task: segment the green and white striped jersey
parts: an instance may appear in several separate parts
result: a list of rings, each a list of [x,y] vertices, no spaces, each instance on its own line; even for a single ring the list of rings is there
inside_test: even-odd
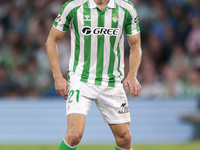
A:
[[[93,0],[68,0],[62,7],[58,16],[53,23],[54,27],[61,31],[65,32],[69,27],[71,31],[71,53],[69,65],[69,80],[72,75],[76,76],[76,79],[85,82],[101,85],[113,87],[117,85],[117,84],[121,84],[124,74],[124,30],[127,35],[134,35],[140,32],[139,22],[135,8],[132,3],[126,0],[110,0],[105,9],[101,11]]]

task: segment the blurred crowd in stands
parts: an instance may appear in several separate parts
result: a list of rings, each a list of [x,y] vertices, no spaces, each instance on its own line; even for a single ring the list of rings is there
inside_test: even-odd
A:
[[[140,96],[142,98],[154,99],[170,98],[200,98],[200,0],[131,0],[135,6],[137,10],[140,22],[143,56],[141,66],[138,73],[138,78],[142,86],[142,90]],[[45,43],[53,22],[58,14],[61,7],[67,0],[0,0],[0,97],[49,97],[58,96],[54,88],[54,83],[45,48]],[[58,44],[61,68],[64,77],[67,77],[67,71],[70,54],[70,35],[68,31]],[[128,71],[129,51],[129,47],[126,41],[125,46],[125,75]]]

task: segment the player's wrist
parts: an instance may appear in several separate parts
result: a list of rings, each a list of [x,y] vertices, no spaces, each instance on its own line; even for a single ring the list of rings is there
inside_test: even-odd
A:
[[[61,75],[58,75],[53,77],[55,81],[58,80],[65,78]]]
[[[129,71],[128,75],[127,76],[127,77],[136,78],[137,77],[137,73],[133,71]]]

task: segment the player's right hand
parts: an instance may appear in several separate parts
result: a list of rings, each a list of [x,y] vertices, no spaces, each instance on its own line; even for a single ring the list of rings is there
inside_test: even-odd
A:
[[[68,88],[68,84],[67,80],[62,77],[58,78],[56,78],[55,81],[55,88],[56,92],[60,95],[66,100],[67,100],[68,93],[67,92]]]
[[[141,90],[141,86],[139,82],[136,77],[135,77],[132,75],[128,74],[127,78],[124,80],[124,84],[126,89],[130,88],[130,95],[134,97],[138,97]]]

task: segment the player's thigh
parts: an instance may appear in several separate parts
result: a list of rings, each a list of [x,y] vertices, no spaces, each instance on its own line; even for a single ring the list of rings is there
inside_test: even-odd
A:
[[[95,99],[95,96],[93,94],[93,89],[94,89],[91,84],[88,84],[80,81],[74,80],[72,80],[69,84],[68,91],[69,89],[68,100],[67,98],[66,109],[66,113],[67,115],[72,114],[84,114],[86,117],[92,103],[93,99]]]
[[[114,136],[116,137],[114,138],[122,138],[127,135],[127,136],[131,135],[129,125],[129,123],[124,123],[120,124],[109,124],[110,127]]]
[[[97,105],[97,106],[101,113],[103,117],[105,122],[109,124],[119,124],[126,123],[131,121],[129,109],[128,101],[124,90],[122,84],[121,86],[113,87],[108,87],[104,88],[99,95],[98,99],[96,100],[95,101]]]
[[[84,130],[85,126],[85,122],[86,116],[82,114],[73,113],[68,115],[67,116],[67,134],[74,134],[83,135]]]

